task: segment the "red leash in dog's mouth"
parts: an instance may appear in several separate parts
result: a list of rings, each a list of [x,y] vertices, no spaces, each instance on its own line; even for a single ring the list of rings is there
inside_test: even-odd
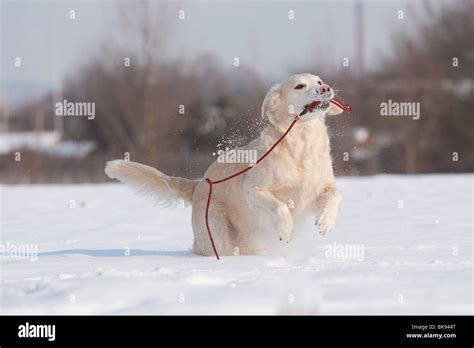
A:
[[[332,103],[343,110],[345,112],[350,112],[352,111],[352,107],[348,104],[347,104],[340,100],[334,97],[329,101]]]
[[[219,180],[213,181],[207,177],[205,180],[209,186],[209,190],[205,213],[205,218],[206,226],[211,244],[216,257],[219,261],[220,258],[210,229],[209,222],[209,210],[211,201],[212,193],[212,189],[213,185],[221,183],[227,181],[244,173],[252,169],[271,153],[271,152],[285,137],[290,131],[296,123],[302,116],[308,112],[311,112],[322,102],[318,101],[314,101],[311,103],[306,105],[301,113],[295,116],[293,121],[288,128],[284,133],[255,163],[231,175]],[[350,112],[352,109],[350,105],[346,104],[339,99],[333,98],[328,102],[332,103],[343,110],[343,111]]]
[[[338,99],[335,97],[328,101],[341,109],[346,112],[351,112],[353,108],[349,105]],[[301,115],[301,116],[307,113],[307,112],[311,112],[322,103],[321,101],[314,101],[309,104],[305,105],[305,107]],[[329,106],[328,102],[323,102],[324,103],[328,104]]]

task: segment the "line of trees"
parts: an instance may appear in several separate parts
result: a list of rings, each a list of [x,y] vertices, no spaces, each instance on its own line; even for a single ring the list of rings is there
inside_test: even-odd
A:
[[[170,174],[199,177],[212,161],[219,146],[230,146],[245,143],[258,134],[260,127],[260,106],[268,86],[256,72],[243,67],[223,66],[212,54],[191,59],[167,59],[165,54],[173,29],[170,12],[178,13],[176,8],[162,3],[145,2],[120,5],[117,18],[123,30],[119,42],[109,41],[96,57],[81,67],[65,81],[61,96],[69,101],[95,102],[96,116],[94,120],[83,118],[64,118],[64,140],[92,140],[97,146],[94,152],[85,159],[52,158],[42,154],[42,173],[33,175],[36,181],[105,181],[102,171],[105,160],[125,157],[157,167]],[[347,72],[347,68],[333,69],[325,79],[333,82],[341,91],[341,96],[352,104],[354,110],[351,115],[329,119],[336,173],[340,175],[371,174],[385,172],[400,173],[459,172],[474,171],[473,143],[474,129],[472,113],[474,101],[473,77],[474,65],[474,23],[470,17],[474,10],[472,1],[459,1],[436,11],[427,4],[424,10],[427,14],[412,33],[399,33],[393,40],[394,52],[377,71],[356,77]],[[31,129],[33,110],[41,108],[45,116],[45,129],[53,125],[55,97],[51,94],[17,111],[12,118],[12,129]],[[380,116],[380,103],[389,100],[421,102],[421,116],[419,120],[403,118],[385,118]],[[12,167],[10,154],[0,158],[0,181],[15,182],[25,176],[31,180],[33,169],[26,163]],[[301,70],[321,72],[323,67],[311,66]]]

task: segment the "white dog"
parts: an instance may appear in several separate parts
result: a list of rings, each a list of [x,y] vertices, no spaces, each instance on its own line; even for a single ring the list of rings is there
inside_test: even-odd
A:
[[[258,158],[279,139],[294,119],[307,105],[314,101],[321,102],[317,107],[303,116],[278,146],[259,164],[244,174],[214,186],[209,213],[209,223],[218,252],[222,255],[233,255],[237,249],[240,254],[256,254],[268,248],[269,237],[289,242],[293,234],[294,223],[308,213],[318,213],[316,224],[322,234],[334,228],[342,194],[335,186],[330,150],[330,144],[323,116],[339,114],[343,111],[328,101],[334,97],[334,91],[317,76],[305,73],[292,76],[284,83],[273,86],[267,94],[262,105],[262,117],[269,122],[258,138],[239,150],[257,151]],[[193,250],[196,254],[209,256],[214,254],[205,223],[205,213],[209,187],[205,180],[192,180],[168,176],[149,166],[122,160],[107,162],[105,171],[108,176],[133,186],[142,192],[151,194],[166,202],[180,199],[192,204],[192,226],[194,234]],[[250,165],[243,163],[224,163],[216,160],[207,170],[204,177],[216,181],[232,174]]]

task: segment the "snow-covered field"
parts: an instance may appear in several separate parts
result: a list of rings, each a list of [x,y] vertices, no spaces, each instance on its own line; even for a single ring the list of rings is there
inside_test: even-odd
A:
[[[295,314],[471,314],[473,310],[473,234],[472,221],[473,175],[447,175],[393,176],[386,175],[360,178],[339,178],[337,182],[344,194],[342,208],[336,229],[324,237],[318,234],[312,219],[303,224],[293,242],[278,244],[268,255],[224,257],[219,261],[212,257],[195,256],[190,251],[192,236],[190,221],[191,208],[159,208],[149,201],[137,196],[120,184],[52,186],[0,186],[1,278],[0,313],[17,314]],[[20,257],[18,247],[26,251],[30,251]]]

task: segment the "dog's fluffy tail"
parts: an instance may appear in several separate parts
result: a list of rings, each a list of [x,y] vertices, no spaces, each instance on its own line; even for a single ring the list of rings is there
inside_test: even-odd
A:
[[[193,193],[195,188],[199,181],[197,180],[190,180],[178,177],[171,177],[164,174],[152,167],[138,163],[122,160],[108,161],[105,168],[105,172],[111,179],[116,179],[130,186],[140,193],[156,198],[161,205],[169,205],[177,202],[181,199],[185,203],[191,203]]]

